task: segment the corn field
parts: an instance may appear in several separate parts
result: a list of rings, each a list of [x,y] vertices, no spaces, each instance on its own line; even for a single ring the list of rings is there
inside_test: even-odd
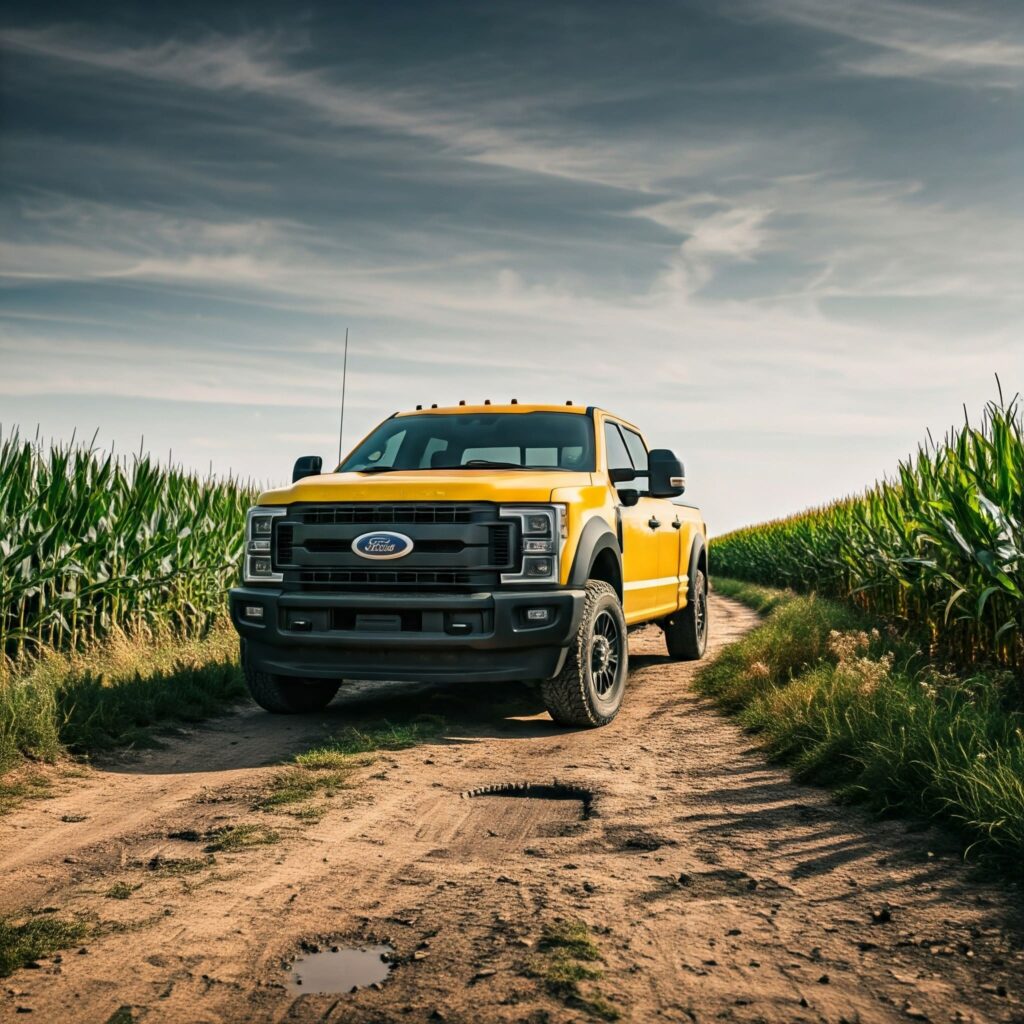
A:
[[[205,628],[225,607],[225,591],[235,577],[243,543],[244,512],[253,499],[252,489],[233,480],[204,479],[179,469],[160,467],[143,454],[123,459],[80,445],[45,445],[24,440],[16,433],[0,439],[0,662],[19,659],[45,648],[77,648],[107,633],[112,627],[167,626],[186,632]]]
[[[864,494],[776,521],[737,530],[712,541],[712,568],[717,575],[851,599],[868,612],[928,630],[934,651],[966,667],[990,661],[1020,670],[1024,665],[1024,430],[1019,401],[989,403],[978,426],[966,421],[938,443],[930,441],[899,467],[896,478],[876,484]]]

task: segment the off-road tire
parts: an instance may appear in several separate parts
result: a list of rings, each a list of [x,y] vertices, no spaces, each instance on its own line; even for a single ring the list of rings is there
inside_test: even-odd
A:
[[[693,582],[693,597],[682,610],[675,612],[664,621],[663,626],[669,657],[679,660],[700,660],[706,651],[708,635],[708,593],[707,580],[703,570],[697,570]]]
[[[242,665],[247,688],[254,701],[266,711],[276,714],[298,714],[321,710],[327,706],[337,693],[340,683],[332,681],[306,680],[257,671],[249,666],[243,648]]]
[[[621,707],[628,673],[627,629],[620,601],[613,587],[606,582],[590,580],[586,585],[586,598],[581,622],[562,669],[556,676],[542,681],[541,688],[542,699],[552,719],[562,725],[594,727],[612,722]],[[603,661],[606,642],[610,648],[613,644],[607,635],[614,631],[617,648],[615,652],[616,661],[608,685],[602,690],[602,680],[609,680],[608,661]],[[603,631],[595,635],[595,627]],[[597,640],[598,635],[604,637],[604,641]],[[595,664],[599,666],[595,676]]]

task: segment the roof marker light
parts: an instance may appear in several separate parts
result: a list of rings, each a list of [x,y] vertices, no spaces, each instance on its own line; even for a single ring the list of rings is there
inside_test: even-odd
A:
[[[513,405],[517,405],[518,403],[518,399],[514,398],[511,399],[511,404]]]

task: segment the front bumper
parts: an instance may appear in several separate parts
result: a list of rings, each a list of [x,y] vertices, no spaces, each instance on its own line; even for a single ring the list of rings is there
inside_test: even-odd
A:
[[[294,592],[260,586],[232,588],[229,598],[232,621],[244,641],[246,662],[255,670],[284,676],[321,679],[378,679],[402,681],[510,681],[550,677],[559,671],[582,616],[585,597],[584,590],[556,590],[482,593],[462,595],[414,593],[402,594],[316,593]],[[537,624],[525,618],[528,609],[548,608],[548,621]],[[251,608],[263,609],[260,618],[248,613]]]

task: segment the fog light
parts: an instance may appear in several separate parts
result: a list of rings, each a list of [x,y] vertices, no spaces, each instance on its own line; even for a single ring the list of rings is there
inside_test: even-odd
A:
[[[529,557],[524,560],[524,567],[525,575],[532,577],[547,577],[552,574],[553,564],[550,558]]]
[[[272,575],[272,564],[270,558],[260,557],[251,558],[251,572],[253,576],[268,576]]]
[[[534,539],[524,539],[524,552],[530,554],[549,554],[553,552],[553,541]]]
[[[531,608],[526,610],[526,617],[527,621],[542,622],[548,621],[550,617],[550,609],[546,608]]]
[[[256,619],[262,619],[264,615],[264,610],[262,606],[245,606],[244,611],[245,618]]]

